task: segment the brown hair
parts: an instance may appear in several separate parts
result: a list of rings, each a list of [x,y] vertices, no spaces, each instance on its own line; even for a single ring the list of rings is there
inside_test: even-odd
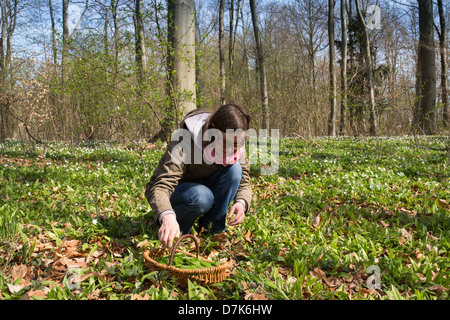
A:
[[[207,121],[203,129],[206,131],[207,129],[214,128],[224,132],[228,129],[232,129],[236,130],[240,129],[245,131],[249,129],[250,117],[246,110],[239,106],[235,104],[229,104],[219,107],[212,115]]]
[[[220,107],[210,116],[203,127],[202,132],[204,134],[206,130],[213,128],[217,129],[226,134],[227,129],[239,130],[240,129],[245,131],[249,129],[250,117],[246,110],[239,106],[235,104],[228,104]],[[214,136],[211,142],[203,141],[203,147],[205,147],[214,141]]]

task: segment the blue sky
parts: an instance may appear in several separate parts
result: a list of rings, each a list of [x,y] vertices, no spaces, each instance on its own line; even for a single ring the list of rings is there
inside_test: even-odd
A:
[[[18,16],[18,23],[13,38],[13,43],[15,56],[19,58],[25,58],[31,56],[40,59],[46,58],[43,53],[44,49],[43,44],[50,48],[51,44],[51,22],[48,4],[48,0],[35,0],[30,2],[31,6],[25,8]],[[75,27],[79,19],[84,8],[79,4],[69,3],[69,32],[71,33]],[[60,0],[52,0],[53,4],[56,27],[58,33],[62,34],[62,25],[61,21],[62,3]]]

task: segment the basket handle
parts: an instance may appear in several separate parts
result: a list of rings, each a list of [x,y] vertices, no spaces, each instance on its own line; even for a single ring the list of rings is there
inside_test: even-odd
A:
[[[197,259],[200,255],[200,250],[199,245],[197,240],[194,236],[190,234],[187,234],[182,236],[178,239],[173,247],[168,266],[172,266],[173,261],[176,249],[181,240],[186,239],[184,238],[189,238],[193,239],[197,249]]]

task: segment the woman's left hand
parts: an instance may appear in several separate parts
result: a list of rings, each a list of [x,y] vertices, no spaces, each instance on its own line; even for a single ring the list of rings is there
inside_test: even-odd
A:
[[[245,217],[245,211],[244,207],[242,203],[236,202],[231,208],[227,217],[230,219],[228,223],[231,226],[240,224],[244,219]]]

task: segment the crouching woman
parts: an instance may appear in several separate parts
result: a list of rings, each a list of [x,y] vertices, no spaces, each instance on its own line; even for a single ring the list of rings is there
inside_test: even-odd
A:
[[[183,139],[182,143],[177,139],[172,139],[169,143],[166,150],[146,187],[145,195],[153,211],[155,220],[160,224],[158,235],[159,239],[164,246],[171,248],[174,238],[179,236],[180,232],[184,234],[190,233],[194,224],[197,220],[199,229],[214,234],[225,231],[227,217],[229,226],[240,224],[244,219],[251,202],[252,194],[249,175],[250,165],[245,155],[245,134],[249,127],[250,117],[244,109],[234,104],[228,104],[221,107],[214,112],[198,109],[188,113],[180,125]]]

